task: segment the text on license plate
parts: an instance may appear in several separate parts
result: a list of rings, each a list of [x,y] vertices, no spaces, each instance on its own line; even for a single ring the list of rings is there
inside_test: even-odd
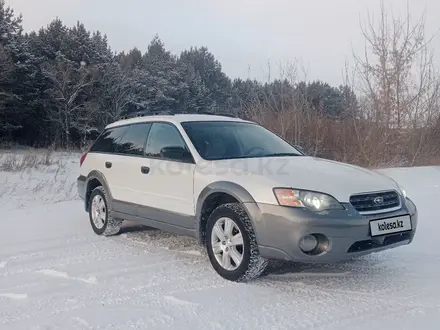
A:
[[[402,216],[385,219],[377,220],[370,222],[371,236],[377,236],[394,233],[405,231],[408,231],[412,229],[411,220],[409,215],[405,215],[407,216]]]

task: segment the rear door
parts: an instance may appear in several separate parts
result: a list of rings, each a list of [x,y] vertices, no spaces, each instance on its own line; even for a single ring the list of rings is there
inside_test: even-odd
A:
[[[145,158],[144,151],[149,131],[151,127],[151,123],[144,123],[130,124],[127,130],[119,142],[117,148],[116,152],[118,156],[118,170],[117,174],[113,180],[118,192],[118,198],[115,198],[115,209],[120,212],[133,215],[138,215],[138,205],[142,203],[144,198],[141,192],[143,188],[143,181],[144,172],[148,171],[150,160]]]
[[[93,156],[87,162],[91,170],[96,170],[102,173],[106,180],[113,198],[117,199],[120,194],[117,183],[118,175],[123,171],[121,159],[121,156],[117,155],[116,152],[119,142],[128,128],[128,126],[118,126],[120,127],[109,128],[103,132],[92,146],[89,153]]]
[[[152,124],[148,137],[145,154],[149,161],[149,170],[148,174],[143,174],[142,179],[138,182],[140,191],[142,192],[141,204],[139,211],[141,216],[185,228],[193,228],[194,222],[195,209],[193,199],[193,183],[195,167],[193,158],[184,140],[176,126],[172,123],[166,122],[156,122]],[[184,154],[172,158],[165,156],[163,150],[167,147],[180,147],[184,149]]]

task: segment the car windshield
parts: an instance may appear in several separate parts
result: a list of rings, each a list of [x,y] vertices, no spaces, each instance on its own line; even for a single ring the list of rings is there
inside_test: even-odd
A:
[[[257,124],[246,122],[224,121],[209,121],[210,122],[183,122],[182,126],[200,155],[204,159],[209,160],[266,157],[302,156],[303,154],[278,136],[265,128]]]

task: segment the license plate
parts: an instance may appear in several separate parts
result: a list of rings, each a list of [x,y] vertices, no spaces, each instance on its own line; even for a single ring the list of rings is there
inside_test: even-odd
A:
[[[377,220],[370,222],[371,236],[378,236],[395,233],[401,232],[408,231],[412,229],[411,220],[409,215],[405,215],[407,216],[402,216],[385,219]]]

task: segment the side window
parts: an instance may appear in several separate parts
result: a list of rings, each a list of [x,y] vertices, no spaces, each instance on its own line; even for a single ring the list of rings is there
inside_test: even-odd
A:
[[[145,153],[148,157],[172,160],[186,162],[193,162],[193,158],[177,128],[171,124],[163,123],[153,123],[149,133],[147,145]]]
[[[92,152],[115,153],[118,146],[118,144],[128,127],[126,126],[122,126],[120,127],[111,128],[102,133],[92,146],[90,150]]]
[[[143,155],[144,148],[151,125],[150,123],[142,123],[130,125],[128,129],[120,141],[116,152],[122,154],[139,156]]]

